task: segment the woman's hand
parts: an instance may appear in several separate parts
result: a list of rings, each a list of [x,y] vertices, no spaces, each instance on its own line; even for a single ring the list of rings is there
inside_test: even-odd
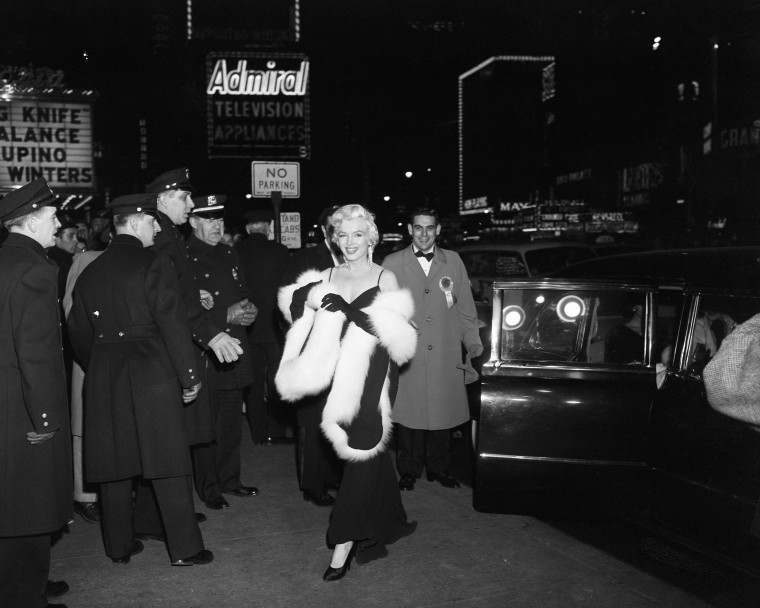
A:
[[[322,300],[321,307],[331,312],[343,312],[348,317],[347,311],[351,306],[346,302],[342,296],[334,293],[327,293]]]
[[[332,293],[327,293],[322,300],[321,307],[331,312],[343,312],[349,321],[352,322],[367,333],[374,335],[369,316],[362,311],[347,303],[340,295]]]
[[[303,314],[307,298],[310,291],[313,287],[321,283],[323,281],[319,281],[313,282],[299,288],[294,291],[290,307],[291,318],[293,322],[299,319]]]

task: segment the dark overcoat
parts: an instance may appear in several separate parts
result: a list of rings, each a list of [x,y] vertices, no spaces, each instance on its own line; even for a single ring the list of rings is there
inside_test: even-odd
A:
[[[65,526],[72,513],[72,491],[71,444],[57,292],[57,266],[46,257],[44,249],[32,238],[12,232],[0,248],[0,395],[0,536],[23,536],[53,532]],[[25,437],[28,432],[47,433],[58,428],[54,436],[43,445],[31,445]]]
[[[478,333],[477,314],[466,269],[460,257],[456,252],[436,247],[429,273],[427,277],[410,247],[389,255],[383,260],[383,266],[395,274],[400,286],[410,289],[415,303],[414,320],[419,328],[417,352],[412,360],[400,370],[398,391],[393,411],[393,420],[409,428],[428,430],[440,430],[452,428],[467,421],[469,416],[464,374],[462,349],[482,344]],[[443,285],[450,285],[452,303],[450,307]]]
[[[178,280],[190,327],[193,341],[203,349],[208,349],[209,341],[220,332],[200,303],[200,289],[195,270],[190,259],[186,244],[179,230],[167,216],[158,211],[159,223],[162,230],[156,235],[153,249],[166,255],[170,258]],[[206,361],[201,355],[201,349],[195,349],[196,363],[195,367],[201,370],[200,380],[204,383],[197,398],[184,409],[185,422],[190,445],[207,443],[215,439],[214,430],[214,420],[210,402],[208,382],[205,369]],[[211,351],[207,356],[216,357]]]
[[[315,269],[320,271],[335,266],[335,262],[325,242],[324,241],[313,247],[304,248],[294,252],[291,257],[287,272],[280,283],[281,286],[288,285],[294,283],[300,274],[309,269]]]
[[[288,269],[290,261],[290,254],[287,247],[274,241],[268,240],[264,234],[253,233],[236,248],[245,274],[246,283],[251,292],[251,300],[259,310],[256,320],[249,328],[249,338],[252,343],[270,343],[283,344],[283,332],[281,328],[281,317],[276,305],[278,289]]]
[[[85,370],[84,403],[85,476],[89,482],[106,482],[141,475],[147,478],[172,477],[191,474],[191,461],[183,422],[181,388],[189,388],[198,383],[196,361],[184,306],[175,274],[167,257],[143,246],[137,238],[122,234],[115,237],[106,251],[86,268],[77,280],[68,325],[74,352]]]
[[[204,357],[208,360],[207,367],[209,388],[216,390],[241,389],[251,384],[254,379],[253,361],[248,343],[247,330],[244,326],[227,323],[227,307],[246,298],[251,302],[252,295],[247,286],[242,268],[237,253],[233,248],[223,245],[211,246],[192,235],[187,242],[190,259],[195,269],[199,287],[213,294],[214,306],[208,313],[216,328],[216,333],[223,331],[239,340],[244,351],[234,363],[222,363],[211,353],[204,352]]]

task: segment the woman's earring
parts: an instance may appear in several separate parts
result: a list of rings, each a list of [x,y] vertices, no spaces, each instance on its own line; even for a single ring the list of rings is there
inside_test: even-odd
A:
[[[372,270],[373,266],[372,255],[373,257],[373,247],[369,245],[367,254],[368,262],[368,270]]]

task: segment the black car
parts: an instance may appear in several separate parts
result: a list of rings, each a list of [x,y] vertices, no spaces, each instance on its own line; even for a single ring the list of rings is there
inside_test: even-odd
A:
[[[490,360],[483,366],[480,404],[476,417],[476,462],[473,503],[477,510],[536,514],[611,512],[634,520],[745,571],[760,575],[760,540],[748,533],[758,509],[760,489],[760,429],[713,411],[706,398],[701,371],[733,327],[760,312],[760,247],[650,252],[600,258],[563,269],[549,278],[494,283]]]

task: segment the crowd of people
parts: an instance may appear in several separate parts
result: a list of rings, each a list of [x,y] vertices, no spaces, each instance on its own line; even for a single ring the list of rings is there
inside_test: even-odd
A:
[[[0,502],[0,606],[39,608],[68,589],[66,582],[49,580],[51,536],[72,522],[74,513],[101,527],[106,556],[115,564],[126,564],[151,541],[164,542],[172,566],[206,565],[214,560],[199,527],[207,516],[194,510],[194,494],[211,510],[234,508],[227,497],[250,499],[260,491],[241,479],[240,451],[245,420],[255,444],[294,441],[300,490],[305,501],[332,509],[326,539],[334,554],[322,578],[331,582],[345,576],[353,560],[362,564],[388,555],[387,546],[414,531],[418,522],[408,520],[401,497],[425,471],[429,480],[453,489],[460,485],[449,471],[451,429],[469,420],[464,381],[471,378],[469,360],[483,353],[466,269],[457,253],[435,246],[441,223],[434,209],[416,209],[408,224],[412,245],[377,263],[372,254],[380,239],[372,212],[360,205],[326,207],[320,218],[324,241],[294,253],[270,238],[272,212],[254,209],[245,214],[247,239],[224,239],[225,194],[196,195],[186,168],[160,174],[142,193],[119,196],[87,224],[64,215],[45,179],[36,180],[0,198],[0,220],[8,233],[0,249],[0,322],[5,339],[0,345],[4,399],[0,414],[5,440],[0,443],[4,491],[15,500]],[[395,432],[398,478],[389,447]]]

